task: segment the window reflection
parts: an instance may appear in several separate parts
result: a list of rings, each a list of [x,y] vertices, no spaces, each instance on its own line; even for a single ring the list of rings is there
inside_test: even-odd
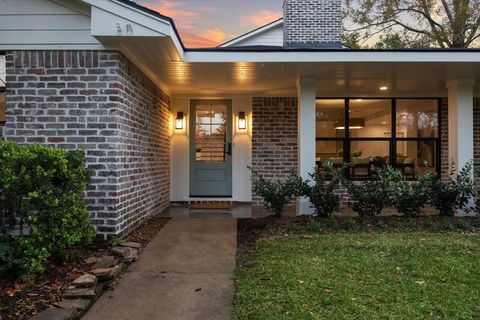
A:
[[[225,162],[226,120],[226,105],[198,105],[196,112],[196,121],[195,125],[196,131],[195,141],[196,145],[196,161],[205,162]]]
[[[317,137],[330,138],[344,137],[344,130],[339,130],[338,126],[340,123],[342,127],[343,126],[345,114],[345,101],[342,99],[324,99],[320,100],[317,100],[316,113],[316,133]]]
[[[414,137],[431,138],[438,137],[438,101],[430,99],[399,99],[397,102],[397,112],[396,117],[397,137]]]
[[[437,170],[436,157],[436,141],[397,141],[397,146],[396,167],[400,169],[407,177],[412,178],[428,170],[433,171]]]

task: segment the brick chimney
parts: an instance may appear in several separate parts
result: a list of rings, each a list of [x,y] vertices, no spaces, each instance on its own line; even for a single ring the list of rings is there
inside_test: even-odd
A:
[[[341,48],[342,21],[341,0],[284,0],[284,48]]]

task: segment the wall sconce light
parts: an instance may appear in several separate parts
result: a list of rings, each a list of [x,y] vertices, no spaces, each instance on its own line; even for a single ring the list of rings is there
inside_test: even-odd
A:
[[[178,130],[183,130],[184,126],[184,116],[183,112],[177,112],[177,115],[175,119],[175,129]]]
[[[245,112],[239,112],[238,119],[238,129],[241,130],[246,130],[247,126],[247,120],[245,114]]]

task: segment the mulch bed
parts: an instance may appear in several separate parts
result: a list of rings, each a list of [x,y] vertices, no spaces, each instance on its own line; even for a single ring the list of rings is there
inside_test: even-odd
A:
[[[55,305],[55,303],[61,300],[62,293],[70,286],[74,279],[90,270],[91,266],[83,261],[89,257],[100,257],[104,255],[109,255],[109,250],[111,247],[111,242],[96,238],[88,245],[79,245],[69,250],[65,254],[66,259],[62,261],[52,261],[48,263],[44,272],[36,277],[33,285],[27,286],[21,283],[18,279],[14,279],[12,275],[5,275],[0,278],[0,320],[24,320],[29,319],[39,312]],[[139,242],[144,248],[153,238],[166,224],[170,218],[154,217],[145,222],[125,236],[121,240]]]
[[[145,222],[137,228],[133,230],[122,239],[129,241],[141,243],[143,247],[147,245],[158,233],[168,222],[171,219],[169,218],[155,216]]]
[[[480,217],[448,217],[436,215],[432,216],[405,217],[403,216],[379,216],[363,218],[353,217],[339,217],[331,218],[335,221],[332,225],[332,220],[318,219],[311,216],[281,217],[272,216],[259,218],[239,219],[237,222],[237,250],[242,251],[253,245],[259,238],[290,233],[318,233],[347,232],[351,233],[358,232],[480,232]]]

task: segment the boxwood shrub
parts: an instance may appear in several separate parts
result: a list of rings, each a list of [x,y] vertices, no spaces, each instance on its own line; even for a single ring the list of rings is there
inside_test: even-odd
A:
[[[79,151],[75,152],[52,147],[37,145],[20,145],[13,142],[0,141],[0,273],[8,271],[20,274],[32,274],[43,270],[45,263],[50,257],[61,255],[64,250],[83,241],[89,241],[95,233],[90,221],[87,203],[84,199],[84,193],[89,183],[92,172],[85,167],[85,158],[84,153]]]

